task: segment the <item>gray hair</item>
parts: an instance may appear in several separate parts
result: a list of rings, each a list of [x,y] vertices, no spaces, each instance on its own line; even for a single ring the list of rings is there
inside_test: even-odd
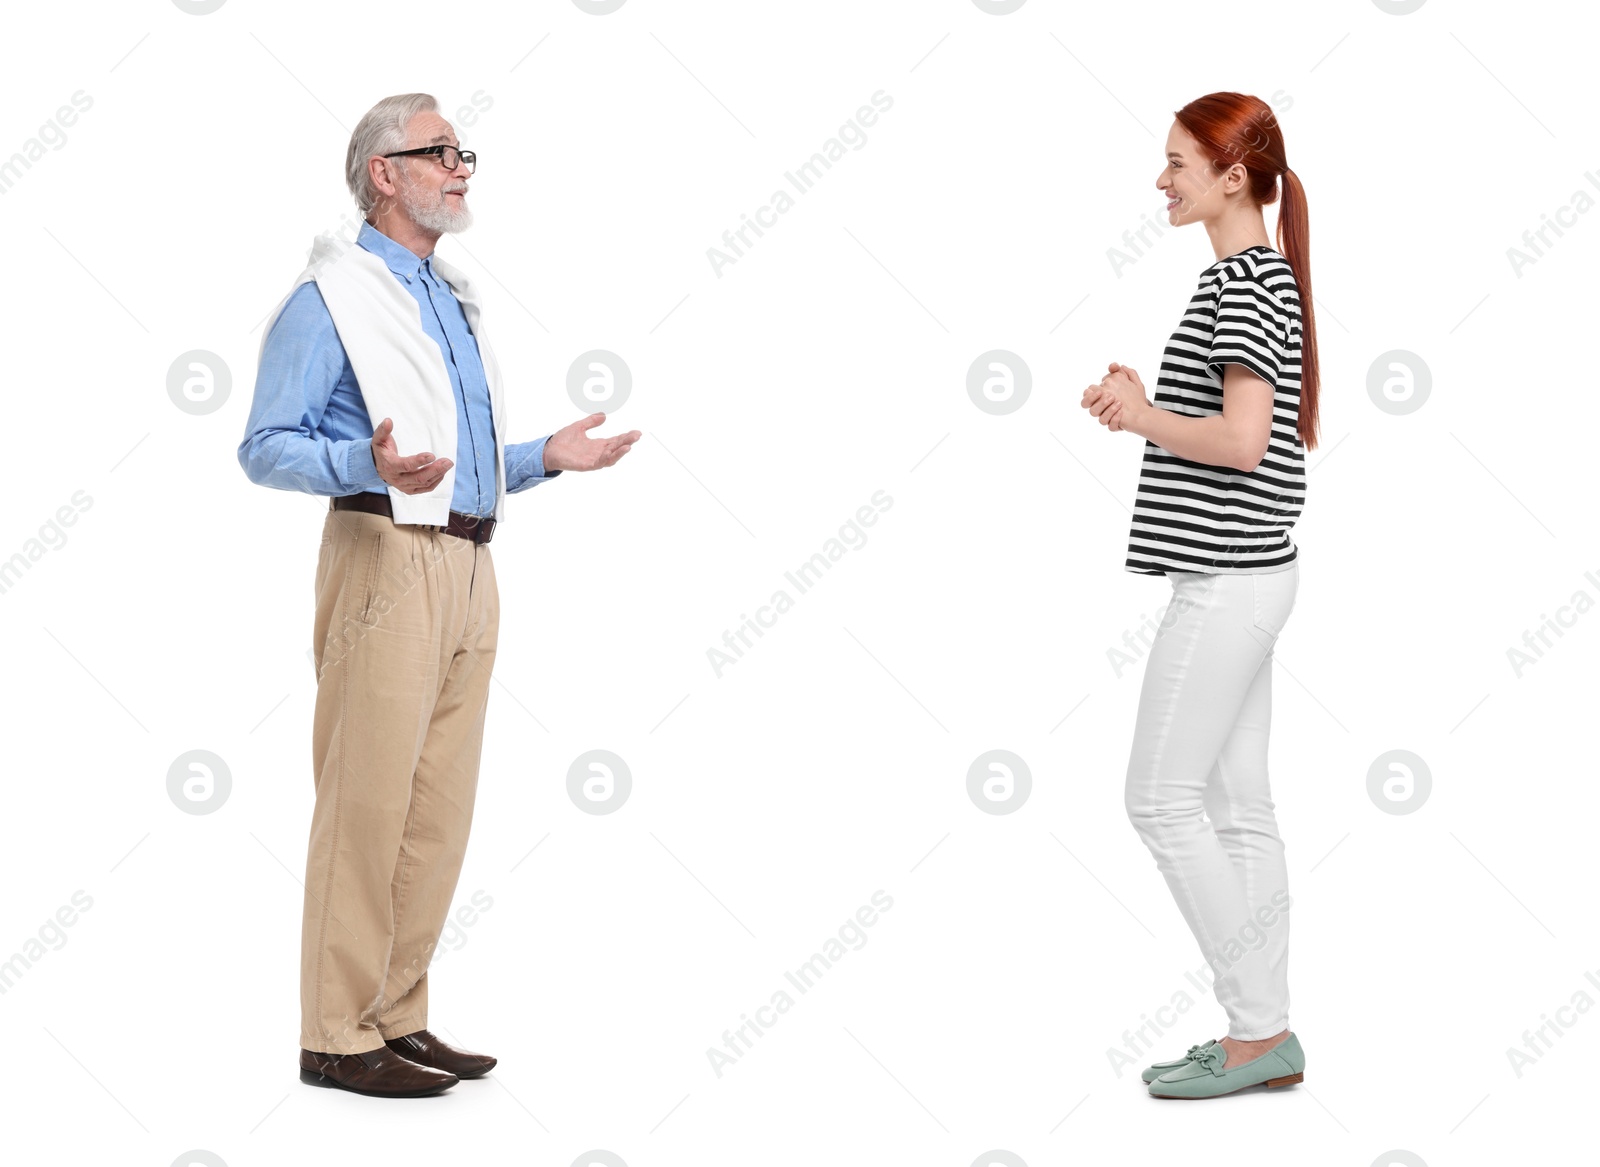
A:
[[[419,112],[437,112],[437,103],[432,95],[424,93],[410,93],[386,97],[373,106],[360,120],[351,136],[346,159],[346,181],[362,215],[368,214],[377,201],[378,193],[372,184],[368,162],[371,157],[395,152],[405,148],[406,127]]]

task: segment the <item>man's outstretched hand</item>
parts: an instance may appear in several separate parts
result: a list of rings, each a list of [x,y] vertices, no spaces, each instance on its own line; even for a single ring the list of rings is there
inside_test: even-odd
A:
[[[642,434],[637,430],[606,438],[591,438],[587,432],[603,423],[606,417],[605,412],[597,412],[558,430],[546,441],[543,451],[544,471],[566,470],[589,471],[611,466],[621,458]]]
[[[404,457],[399,456],[392,434],[393,426],[391,418],[385,418],[375,429],[371,443],[377,473],[384,482],[407,494],[427,493],[436,487],[453,464],[449,458],[436,458],[430,451]]]

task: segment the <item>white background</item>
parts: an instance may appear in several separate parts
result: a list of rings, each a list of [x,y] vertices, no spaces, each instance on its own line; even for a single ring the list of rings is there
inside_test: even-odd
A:
[[[1600,221],[1575,195],[1599,196],[1589,49],[1578,5],[1431,4],[1399,17],[1367,3],[1078,6],[1036,0],[1003,17],[958,0],[788,5],[631,3],[605,17],[572,5],[230,3],[203,17],[151,0],[33,8],[8,31],[0,159],[20,149],[81,89],[94,104],[6,193],[9,457],[0,559],[52,542],[2,594],[11,750],[0,957],[20,951],[79,889],[93,902],[0,997],[8,1158],[165,1165],[200,1147],[232,1166],[365,1156],[565,1165],[600,1147],[629,1164],[970,1163],[997,1147],[1026,1161],[1380,1163],[1397,1147],[1432,1165],[1508,1163],[1580,1130],[1600,1018],[1566,1011],[1567,1035],[1518,1077],[1507,1055],[1600,971],[1592,887],[1596,615],[1584,614],[1519,678],[1506,653],[1578,592],[1600,595],[1593,517],[1593,272]],[[383,95],[431,91],[481,161],[469,195],[478,223],[439,251],[480,278],[518,442],[576,420],[565,370],[592,347],[624,356],[634,392],[601,432],[644,431],[621,464],[514,495],[493,543],[503,609],[475,824],[457,901],[493,900],[432,969],[432,1029],[501,1060],[492,1076],[415,1103],[309,1089],[296,1080],[301,882],[311,805],[312,579],[325,501],[253,486],[237,464],[263,318],[287,291],[315,235],[357,218],[341,174],[351,127]],[[1077,402],[1113,359],[1153,375],[1211,248],[1200,229],[1170,230],[1118,275],[1107,252],[1162,208],[1155,186],[1173,109],[1220,88],[1271,101],[1309,199],[1325,437],[1310,457],[1299,602],[1276,650],[1272,778],[1292,873],[1292,1023],[1308,1054],[1304,1086],[1190,1106],[1155,1101],[1106,1054],[1186,986],[1197,1003],[1156,1045],[1163,1058],[1225,1030],[1221,1009],[1184,979],[1201,957],[1121,802],[1141,666],[1115,674],[1106,653],[1166,602],[1168,582],[1122,569],[1142,440],[1098,427]],[[720,1079],[706,1055],[880,888],[894,899],[867,937]],[[705,254],[880,89],[894,105],[798,205],[719,278]],[[882,489],[893,502],[859,545],[719,679],[706,653]],[[1020,353],[1034,374],[1025,407],[996,418],[967,398],[967,365],[993,347]],[[626,759],[634,790],[615,814],[582,814],[566,794],[567,766],[596,747]],[[1014,814],[982,814],[965,793],[967,766],[996,747],[1026,759],[1034,789]],[[225,759],[233,791],[214,814],[182,814],[166,794],[168,766],[195,748]],[[1420,811],[1387,815],[1367,796],[1368,767],[1392,748],[1424,758],[1434,787]],[[168,398],[168,367],[190,349],[216,353],[233,383],[220,409],[197,417]],[[1432,371],[1425,406],[1396,417],[1368,397],[1372,361],[1399,348]],[[1563,207],[1571,228],[1519,275],[1507,251]],[[60,541],[48,521],[81,490],[93,501]]]

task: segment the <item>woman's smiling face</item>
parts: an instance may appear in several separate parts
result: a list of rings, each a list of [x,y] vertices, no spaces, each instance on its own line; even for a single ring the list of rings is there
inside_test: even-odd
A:
[[[1219,175],[1196,141],[1176,120],[1169,131],[1166,147],[1167,165],[1158,175],[1157,186],[1167,198],[1167,212],[1171,224],[1215,219],[1222,211],[1229,186],[1242,186],[1249,178],[1244,167],[1237,163]]]

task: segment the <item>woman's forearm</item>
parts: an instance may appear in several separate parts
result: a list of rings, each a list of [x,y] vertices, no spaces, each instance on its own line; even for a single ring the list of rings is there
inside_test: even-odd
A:
[[[1236,429],[1225,415],[1193,417],[1173,412],[1151,404],[1121,423],[1124,429],[1145,438],[1173,455],[1194,462],[1247,471],[1255,467],[1240,465],[1244,459]]]

